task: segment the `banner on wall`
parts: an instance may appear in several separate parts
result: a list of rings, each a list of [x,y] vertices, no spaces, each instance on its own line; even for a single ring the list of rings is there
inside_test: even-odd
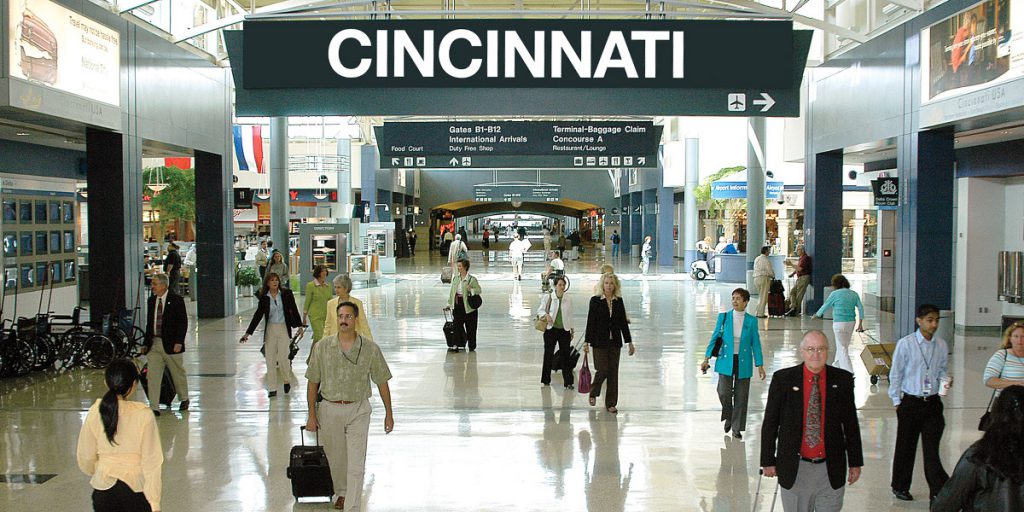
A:
[[[957,14],[922,31],[921,38],[922,95],[923,103],[973,91],[989,85],[1024,76],[1024,34],[1019,30],[1024,28],[1018,20],[1024,13],[1016,0],[987,0]]]
[[[9,2],[10,12],[8,23],[10,57],[9,76],[109,104],[118,106],[120,101],[120,37],[118,32],[48,0],[17,0]]]
[[[880,210],[896,210],[899,204],[899,191],[898,178],[879,178],[881,179],[871,180],[871,184],[873,192],[875,205]]]

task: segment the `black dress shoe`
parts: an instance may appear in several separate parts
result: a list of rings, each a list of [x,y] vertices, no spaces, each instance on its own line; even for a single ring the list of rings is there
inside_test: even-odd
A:
[[[179,411],[188,411],[190,406],[190,400],[182,401],[179,405]]]
[[[742,440],[743,438],[742,433],[738,431],[733,431],[733,437],[738,440]]]
[[[285,383],[283,386],[284,392],[285,394],[289,394],[291,387],[290,383]]]
[[[893,489],[893,495],[898,499],[904,501],[913,501],[913,496],[907,491],[902,491]]]
[[[276,397],[277,393],[276,391],[271,391],[269,392],[268,393],[268,397],[271,398]]]
[[[564,388],[567,390],[575,390],[575,388],[573,384],[569,384],[564,386]]]
[[[153,410],[154,415],[157,417],[159,417],[161,415],[160,411],[156,410]]]
[[[727,421],[728,422],[725,422],[724,431],[727,435],[731,429],[731,423]]]

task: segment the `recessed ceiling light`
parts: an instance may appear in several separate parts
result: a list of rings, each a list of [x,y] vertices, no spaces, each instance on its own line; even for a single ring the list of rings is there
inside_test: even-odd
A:
[[[18,132],[17,131],[16,136],[30,136],[30,133],[26,132]]]

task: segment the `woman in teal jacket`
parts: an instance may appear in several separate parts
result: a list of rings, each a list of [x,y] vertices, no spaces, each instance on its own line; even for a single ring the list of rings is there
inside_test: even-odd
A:
[[[721,343],[716,360],[715,371],[720,375],[717,390],[723,408],[721,418],[725,423],[725,432],[732,430],[735,439],[742,439],[742,433],[745,429],[750,380],[753,373],[753,365],[757,366],[761,381],[766,378],[759,335],[757,318],[745,312],[750,299],[749,290],[738,288],[732,292],[732,311],[719,314],[714,331],[705,353],[705,358],[701,364],[701,371],[706,373],[717,339],[721,336]]]

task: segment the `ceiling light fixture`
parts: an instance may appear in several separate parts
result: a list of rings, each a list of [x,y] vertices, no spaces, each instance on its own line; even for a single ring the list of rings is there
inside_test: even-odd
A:
[[[30,133],[26,132],[18,132],[17,131],[16,136],[30,136]]]

